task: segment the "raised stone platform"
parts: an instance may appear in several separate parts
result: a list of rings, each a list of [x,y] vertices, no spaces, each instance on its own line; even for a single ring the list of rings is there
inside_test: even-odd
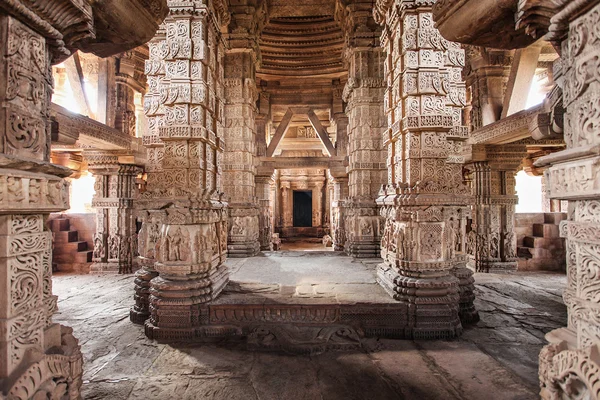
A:
[[[462,331],[460,324],[445,331],[436,329],[437,314],[420,316],[419,327],[432,326],[431,330],[414,328],[417,321],[409,320],[411,304],[394,300],[376,281],[376,265],[382,261],[378,259],[358,260],[338,252],[281,251],[262,253],[260,257],[227,260],[231,273],[230,282],[218,298],[200,310],[200,326],[193,330],[170,331],[166,332],[146,324],[147,337],[163,342],[182,341],[200,342],[221,339],[246,341],[251,348],[275,349],[310,354],[330,349],[343,349],[359,347],[361,338],[374,337],[404,339],[423,338],[430,339],[457,337]]]

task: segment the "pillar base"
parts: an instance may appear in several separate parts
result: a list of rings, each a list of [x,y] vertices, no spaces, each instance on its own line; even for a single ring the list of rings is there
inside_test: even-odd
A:
[[[228,267],[223,264],[212,268],[208,272],[186,275],[161,275],[153,279],[150,283],[150,302],[151,318],[145,322],[145,332],[148,338],[163,341],[186,341],[197,337],[195,332],[204,325],[208,324],[207,304],[216,298],[227,284],[229,280]]]
[[[110,273],[129,274],[133,273],[138,269],[138,265],[128,263],[110,262],[93,262],[90,267],[90,273]]]
[[[130,318],[131,322],[141,325],[150,317],[149,303],[150,289],[150,281],[154,278],[158,276],[157,272],[150,268],[145,267],[138,270],[135,275],[134,286],[135,293],[134,296],[135,304],[130,311]]]
[[[480,318],[474,304],[475,297],[474,290],[474,282],[473,273],[470,269],[463,267],[458,267],[451,270],[452,275],[456,277],[459,281],[459,294],[460,298],[459,303],[459,316],[462,324],[464,325],[478,322]]]
[[[491,273],[515,273],[518,269],[518,261],[510,261],[506,262],[498,261],[480,261],[476,263],[474,260],[470,260],[467,264],[467,267],[474,272]]]
[[[458,337],[463,330],[459,314],[458,280],[452,276],[412,277],[403,275],[394,268],[383,263],[378,265],[377,272],[377,281],[391,297],[400,302],[408,304],[408,317],[405,329],[407,338],[420,339],[444,339]]]
[[[249,241],[251,242],[229,243],[227,244],[228,257],[232,258],[236,258],[251,257],[255,256],[259,253],[261,249],[260,245],[258,241]]]
[[[33,351],[27,356],[32,362],[20,373],[0,382],[0,397],[11,399],[37,399],[56,398],[81,399],[80,391],[82,383],[83,365],[83,358],[78,340],[74,337],[72,328],[54,324],[46,328],[45,336],[47,353]],[[56,333],[56,343],[47,342]]]

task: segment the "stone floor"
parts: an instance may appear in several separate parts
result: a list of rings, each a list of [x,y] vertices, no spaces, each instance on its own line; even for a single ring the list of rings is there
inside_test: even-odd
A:
[[[280,250],[287,251],[302,251],[333,252],[333,246],[325,247],[323,244],[322,239],[318,238],[281,238],[281,246]]]
[[[132,302],[133,277],[118,275],[55,275],[54,291],[59,297],[59,311],[54,320],[73,327],[82,347],[85,360],[83,399],[400,399],[537,399],[537,355],[544,342],[543,334],[566,323],[566,312],[560,293],[567,281],[564,275],[548,273],[519,273],[511,275],[477,274],[477,305],[482,319],[477,325],[467,328],[460,339],[449,341],[402,341],[365,339],[359,352],[328,352],[314,356],[305,356],[247,351],[242,345],[230,346],[209,345],[191,346],[158,344],[147,339],[141,327],[129,323],[128,312]],[[329,253],[292,252],[267,253],[257,258],[229,260],[233,280],[226,295],[239,294],[248,289],[275,293],[299,301],[313,297],[338,301],[348,301],[366,296],[371,289],[377,290],[373,260],[363,262]],[[355,290],[354,296],[347,292]]]

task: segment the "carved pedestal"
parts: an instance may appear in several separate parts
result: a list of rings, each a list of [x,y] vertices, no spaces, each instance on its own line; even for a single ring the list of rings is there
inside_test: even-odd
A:
[[[85,156],[88,161],[89,169],[96,177],[95,186],[95,193],[92,204],[96,211],[96,233],[94,237],[94,250],[91,271],[100,272],[118,271],[120,273],[133,273],[138,267],[135,259],[137,254],[138,241],[133,205],[137,190],[135,178],[143,170],[138,166],[119,163],[119,154],[95,151],[86,151]]]
[[[464,53],[459,45],[445,41],[434,27],[430,7],[416,7],[414,2],[397,0],[393,6],[380,4],[376,13],[379,23],[385,26],[381,41],[387,53],[387,73],[386,110],[389,128],[383,137],[388,149],[388,185],[381,190],[377,203],[385,220],[380,256],[385,260],[378,268],[378,281],[391,296],[406,306],[406,336],[416,338],[440,338],[456,336],[462,332],[462,323],[479,320],[473,304],[473,274],[466,269],[465,235],[469,198],[468,189],[462,180],[462,144],[467,137],[462,116],[465,99],[465,86],[460,74],[464,61]],[[402,41],[398,36],[402,30]]]

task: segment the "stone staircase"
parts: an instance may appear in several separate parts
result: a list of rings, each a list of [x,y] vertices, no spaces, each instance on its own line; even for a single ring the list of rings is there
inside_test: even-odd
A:
[[[79,240],[79,236],[78,231],[71,228],[69,218],[63,215],[50,221],[50,229],[53,233],[53,253],[52,262],[54,271],[67,272],[76,272],[87,273],[89,272],[93,251],[88,248],[88,242]]]
[[[560,222],[568,217],[565,213],[540,213],[532,218],[531,228],[528,235],[524,236],[518,245],[519,270],[535,270],[558,271],[565,271],[566,265],[566,248],[564,239],[560,238],[559,229]]]

